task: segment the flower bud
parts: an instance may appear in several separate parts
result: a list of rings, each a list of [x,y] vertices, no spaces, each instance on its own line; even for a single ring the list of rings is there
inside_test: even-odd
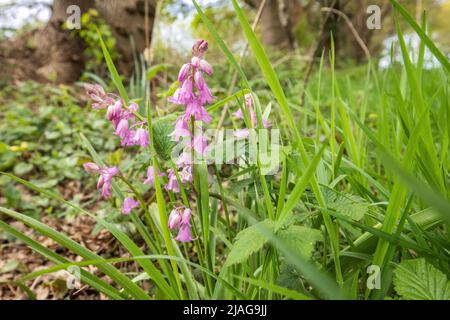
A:
[[[201,56],[207,51],[208,47],[208,43],[206,40],[200,39],[198,40],[197,40],[193,46],[192,50],[192,54],[199,57]]]

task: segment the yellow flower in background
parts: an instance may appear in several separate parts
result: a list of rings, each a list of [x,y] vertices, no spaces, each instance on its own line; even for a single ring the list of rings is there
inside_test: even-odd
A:
[[[20,152],[27,151],[29,146],[27,142],[20,142],[22,143],[18,146],[10,146],[10,150],[14,152]]]

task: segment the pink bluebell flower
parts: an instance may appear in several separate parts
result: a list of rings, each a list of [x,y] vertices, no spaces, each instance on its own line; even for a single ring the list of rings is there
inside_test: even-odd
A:
[[[182,225],[190,226],[191,210],[188,208],[186,208],[183,212],[181,216],[182,219],[181,222]]]
[[[188,64],[184,64],[180,70],[178,77],[178,81],[180,82],[184,82],[187,78],[189,74],[191,67],[191,65],[187,63]]]
[[[168,219],[168,227],[171,231],[172,230],[179,228],[181,224],[182,220],[182,216],[181,212],[182,208],[174,208],[171,212]]]
[[[124,119],[120,119],[118,123],[115,131],[118,136],[122,138],[126,138],[129,134],[129,124],[128,120]]]
[[[199,66],[201,70],[210,76],[213,74],[213,70],[211,66],[206,60],[202,59],[200,60],[200,64]]]
[[[90,174],[98,173],[100,169],[100,168],[97,164],[89,162],[87,162],[83,164],[83,166],[86,172]]]
[[[186,137],[191,136],[191,133],[187,122],[183,116],[180,116],[176,121],[175,126],[175,130],[168,136],[171,136],[173,141],[179,141],[181,137]]]
[[[198,41],[197,39],[192,48],[192,55],[195,56],[201,57],[207,50],[208,48],[208,43],[207,41],[203,39],[199,39]]]
[[[213,98],[210,90],[207,86],[201,71],[197,70],[198,71],[195,71],[194,77],[195,85],[198,91],[198,99],[201,105],[203,105],[207,103],[211,103],[213,100]]]
[[[153,185],[155,180],[154,168],[153,166],[149,166],[147,170],[147,179],[143,182],[146,184]],[[157,169],[157,175],[160,176],[160,177],[165,175],[166,174],[162,173]]]
[[[194,150],[200,154],[204,155],[206,151],[207,145],[207,139],[205,135],[203,134],[199,134],[195,136],[192,142],[192,146],[191,146]]]
[[[110,105],[114,103],[114,99],[113,99],[106,94],[102,86],[101,86],[97,84],[85,84],[84,87],[88,96],[92,99],[93,103],[92,104],[92,108],[97,110],[106,108]]]
[[[193,179],[192,166],[188,165],[184,167],[183,168],[179,173],[180,179],[183,184],[190,183],[194,182],[193,181]]]
[[[193,101],[187,105],[185,116],[189,119],[192,115],[193,116],[195,121],[202,121],[206,123],[209,123],[212,119],[212,118],[203,106],[198,102],[200,101]]]
[[[138,206],[139,204],[135,199],[131,197],[128,197],[124,200],[122,208],[122,213],[126,215],[130,214],[131,210]]]
[[[143,128],[138,128],[135,133],[133,139],[133,143],[134,141],[135,145],[138,145],[142,147],[147,147],[149,143],[149,136],[148,131]]]
[[[179,191],[179,186],[177,178],[175,173],[173,169],[169,169],[168,172],[168,178],[169,180],[165,188],[167,189],[165,190],[170,190],[176,193],[180,192]]]
[[[121,99],[119,99],[112,104],[108,106],[107,113],[107,119],[111,121],[120,119],[122,114],[122,109],[123,103]]]
[[[184,152],[181,153],[177,160],[176,164],[178,168],[188,166],[192,164],[192,154],[189,152],[184,151]]]
[[[187,225],[181,225],[179,232],[175,239],[176,240],[180,242],[190,242],[194,240],[195,240],[192,236],[191,231],[191,227]]]
[[[97,185],[97,189],[103,188],[102,189],[102,196],[105,198],[109,198],[111,195],[111,186],[112,178],[119,173],[119,172],[118,168],[114,167],[104,167],[106,168],[102,168],[99,170],[100,176]]]
[[[180,242],[190,242],[196,239],[192,238],[191,229],[191,225],[190,221],[191,217],[191,211],[189,208],[179,207],[175,207],[171,212],[168,219],[168,229],[173,230],[178,229],[178,234],[175,239]]]
[[[97,189],[103,188],[101,193],[104,198],[109,198],[111,195],[111,184],[113,177],[119,173],[118,167],[101,167],[94,163],[85,163],[83,166],[86,171],[91,174],[95,173],[100,174],[97,184]]]
[[[253,109],[254,105],[254,102],[252,94],[246,94],[245,97],[245,101],[250,117],[251,122],[254,127],[257,127],[258,123],[256,115]],[[239,138],[240,137],[244,137],[248,136],[248,131],[247,129],[243,129],[235,133],[234,135]],[[242,111],[242,109],[238,109],[237,111],[232,114],[238,119],[242,120],[244,119],[244,115]],[[267,128],[270,126],[268,123],[267,119],[264,118],[262,119],[263,123],[263,128]]]

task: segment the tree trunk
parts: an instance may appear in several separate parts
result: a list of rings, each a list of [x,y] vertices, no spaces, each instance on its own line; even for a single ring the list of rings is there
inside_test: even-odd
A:
[[[60,83],[71,83],[78,80],[84,68],[85,62],[83,52],[86,48],[83,40],[79,38],[75,30],[63,30],[63,26],[69,17],[66,9],[73,4],[79,6],[82,14],[93,8],[97,9],[99,16],[109,24],[116,39],[117,50],[121,57],[120,61],[116,61],[119,71],[127,76],[131,73],[134,61],[133,56],[144,51],[146,47],[146,42],[150,43],[155,12],[155,0],[149,0],[148,39],[146,39],[145,24],[145,0],[54,0],[52,7],[52,16],[46,26],[42,29],[33,31],[20,38],[14,40],[3,48],[0,53],[0,67],[12,67],[17,75],[18,80],[33,79],[43,81],[51,80]],[[130,38],[134,38],[134,47],[131,42]]]
[[[119,62],[119,68],[125,74],[129,74],[134,61],[134,54],[143,52],[146,48],[146,42],[150,43],[151,39],[153,24],[155,19],[156,5],[154,0],[148,0],[149,8],[149,15],[148,19],[149,25],[149,29],[147,33],[148,39],[146,39],[145,20],[145,0],[118,0],[114,1],[108,0],[97,0],[96,3],[100,15],[112,28],[113,34],[117,41],[117,49],[122,58]],[[135,48],[133,48],[131,40],[132,38]]]
[[[292,0],[267,0],[263,11],[262,12],[260,21],[261,33],[261,39],[264,44],[270,47],[278,49],[292,49],[294,46],[294,40],[292,30],[291,16],[290,12]],[[261,4],[261,0],[246,0],[247,4],[256,9],[258,9]]]
[[[80,7],[82,15],[91,7],[92,1],[88,0],[55,0],[52,7],[52,15],[50,20],[46,26],[35,34],[32,41],[36,46],[35,56],[42,62],[37,69],[37,74],[44,78],[51,79],[59,83],[65,83],[72,82],[78,79],[84,64],[82,53],[85,47],[81,39],[74,35],[73,31],[69,30],[63,30],[63,25],[68,17],[66,10],[71,5],[76,5]]]

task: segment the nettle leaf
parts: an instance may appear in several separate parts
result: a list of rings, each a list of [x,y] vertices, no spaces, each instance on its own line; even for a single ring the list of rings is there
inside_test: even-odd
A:
[[[396,292],[405,300],[450,300],[450,282],[447,278],[446,275],[422,258],[419,259],[405,260],[399,264],[394,273],[394,278],[393,280]]]
[[[250,256],[252,254],[260,250],[268,241],[268,240],[260,231],[261,228],[273,232],[275,229],[275,222],[270,220],[265,220],[247,228],[243,230],[236,236],[236,240],[229,254],[225,265],[228,266],[235,264],[241,263],[247,260]]]
[[[172,151],[175,146],[176,146],[176,142],[172,141],[169,135],[173,132],[174,128],[174,124],[167,121],[159,121],[154,123],[152,127],[153,139],[154,148],[160,158],[164,160],[170,160]]]
[[[323,241],[322,233],[318,230],[296,225],[292,225],[285,229],[280,229],[277,233],[278,238],[285,243],[297,252],[297,254],[305,258],[310,258],[314,247],[315,242],[319,241]]]
[[[329,189],[325,189],[323,193],[327,201],[328,208],[334,210],[339,213],[354,220],[358,221],[362,219],[367,212],[369,207],[369,203],[362,198],[358,196],[350,194],[341,194]]]
[[[302,276],[295,267],[290,264],[283,262],[280,267],[280,273],[276,281],[277,284],[283,287],[305,293],[307,292],[304,286]]]

